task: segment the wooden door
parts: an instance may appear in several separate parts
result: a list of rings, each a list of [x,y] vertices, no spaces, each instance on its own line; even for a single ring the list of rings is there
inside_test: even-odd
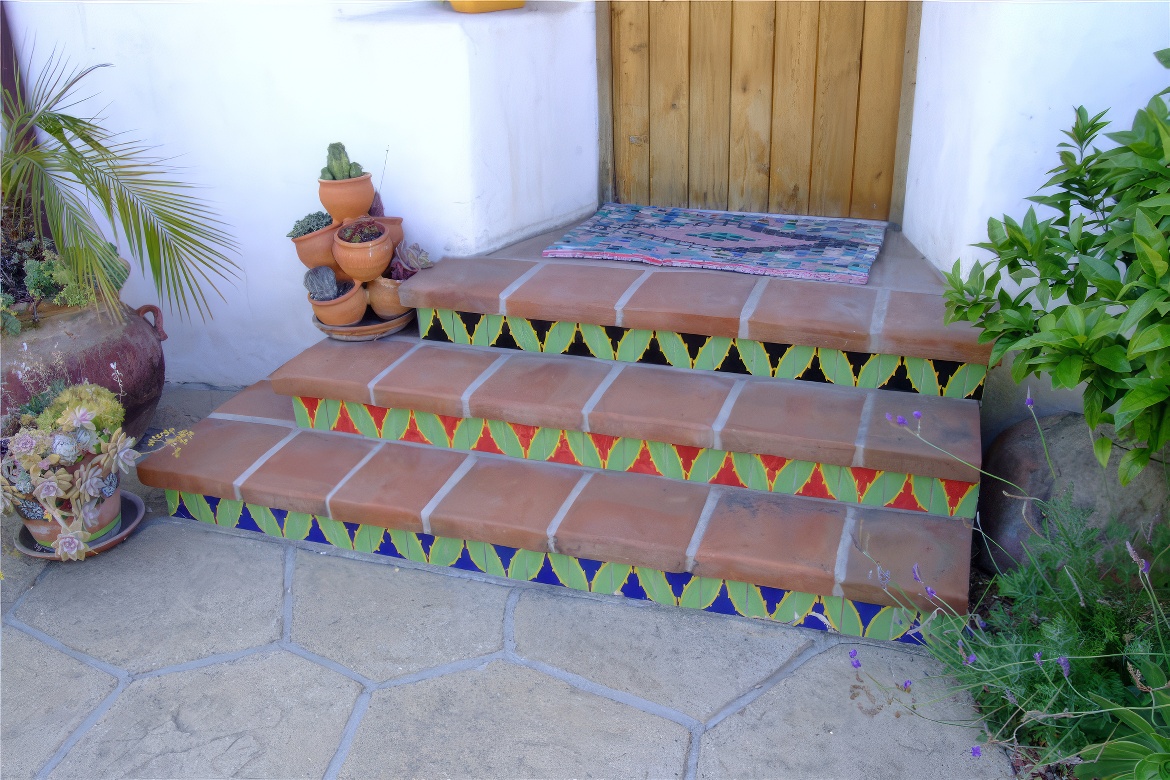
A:
[[[903,0],[765,2],[758,0],[616,0],[608,4],[609,41],[608,69],[612,116],[612,192],[620,202],[728,210],[887,219],[901,193],[894,191],[900,109],[911,93],[904,89],[903,66],[907,51],[908,3]]]

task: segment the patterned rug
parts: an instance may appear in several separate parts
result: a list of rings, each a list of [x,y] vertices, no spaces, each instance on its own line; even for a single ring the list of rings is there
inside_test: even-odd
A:
[[[804,216],[790,216],[667,208],[610,203],[542,252],[544,256],[637,261],[651,264],[725,270],[751,274],[864,285],[884,239],[885,222]]]

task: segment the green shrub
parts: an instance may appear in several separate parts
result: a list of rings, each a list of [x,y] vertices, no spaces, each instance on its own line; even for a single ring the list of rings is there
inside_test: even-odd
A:
[[[1032,207],[1019,222],[1009,217],[988,220],[988,241],[977,245],[996,254],[988,267],[978,263],[965,281],[958,262],[948,275],[947,322],[966,320],[982,327],[981,342],[994,342],[991,364],[1017,350],[1011,371],[1017,384],[1030,374],[1050,376],[1054,387],[1073,388],[1084,382],[1084,412],[1090,429],[1109,422],[1133,447],[1120,458],[1119,473],[1122,484],[1128,483],[1170,439],[1170,151],[1170,116],[1161,92],[1136,114],[1131,130],[1106,134],[1119,145],[1103,152],[1092,145],[1108,122],[1079,106],[1068,142],[1059,144],[1059,163],[1041,194],[1030,199],[1056,211],[1056,216],[1040,221]],[[1101,465],[1106,465],[1113,443],[1103,436],[1093,444]],[[1159,60],[1170,68],[1170,50],[1158,53]]]

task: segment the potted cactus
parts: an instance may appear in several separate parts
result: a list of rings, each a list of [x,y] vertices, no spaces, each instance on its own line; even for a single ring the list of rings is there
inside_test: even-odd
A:
[[[323,206],[337,224],[342,224],[344,220],[356,218],[367,214],[374,200],[375,194],[370,173],[363,173],[361,165],[350,160],[343,144],[339,142],[328,146],[326,167],[322,168],[319,180],[319,196]]]
[[[308,291],[308,299],[318,320],[323,324],[333,326],[346,326],[355,324],[361,321],[365,314],[367,301],[365,289],[353,281],[345,281],[339,282],[333,270],[327,266],[319,266],[309,270],[304,277],[304,285]]]
[[[368,282],[378,277],[385,271],[393,256],[395,245],[386,226],[371,216],[355,220],[347,220],[334,237],[333,256],[344,272],[358,282]]]
[[[396,248],[390,267],[390,277],[382,276],[370,281],[367,285],[369,303],[375,314],[383,320],[393,319],[411,310],[401,304],[399,293],[400,283],[411,277],[420,270],[433,266],[427,253],[417,243],[407,247],[400,245]]]
[[[333,238],[340,226],[324,211],[317,211],[307,215],[296,222],[287,236],[291,238],[299,259],[307,267],[329,266],[336,272],[344,276],[332,255]]]

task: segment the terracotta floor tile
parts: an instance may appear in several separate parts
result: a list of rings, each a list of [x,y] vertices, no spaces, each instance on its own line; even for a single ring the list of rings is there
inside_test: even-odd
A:
[[[400,294],[403,305],[414,307],[444,308],[460,311],[496,314],[500,312],[499,295],[504,289],[533,267],[534,263],[512,259],[477,257],[473,258],[445,258],[432,268],[418,274],[402,284]]]
[[[593,475],[564,518],[555,535],[557,552],[574,556],[676,572],[685,571],[687,549],[702,512],[709,490],[706,486],[669,480],[646,475],[609,472],[600,472]]]
[[[413,344],[407,341],[343,342],[326,338],[277,369],[270,378],[274,392],[289,396],[301,396],[361,402],[369,402],[368,383],[389,365],[408,351]]]
[[[213,419],[204,419],[192,427],[194,436],[190,442],[183,446],[178,458],[170,451],[156,453],[147,457],[138,467],[138,476],[144,485],[227,498],[234,498],[233,482],[260,457],[290,433],[288,428],[270,425]]]
[[[871,412],[860,465],[869,468],[972,482],[979,481],[979,473],[920,440],[912,433],[919,428],[912,415],[915,410],[922,412],[921,435],[929,442],[976,467],[981,465],[981,441],[978,403],[972,400],[943,398],[889,391],[878,391]],[[885,414],[902,415],[909,423],[905,428],[885,420]]]
[[[480,458],[439,504],[430,516],[431,531],[440,536],[489,542],[541,552],[547,549],[547,528],[581,476],[581,471],[569,467],[515,460]]]
[[[600,325],[616,325],[616,314],[614,306],[628,288],[641,274],[643,269],[628,268],[618,269],[550,262],[506,299],[507,314],[534,319],[588,323]]]
[[[863,391],[820,383],[774,380],[749,380],[737,399],[721,433],[721,448],[728,451],[778,455],[789,458],[847,466],[852,464],[865,396]]]
[[[247,416],[295,422],[292,397],[285,395],[280,395],[274,392],[269,380],[263,380],[239,392],[214,411],[218,413]]]
[[[408,357],[374,386],[373,395],[376,405],[391,408],[405,408],[458,417],[463,417],[461,397],[467,387],[502,355],[493,352],[424,345]]]
[[[675,271],[655,271],[637,290],[623,308],[622,325],[627,328],[664,330],[673,332],[730,337],[738,336],[740,314],[759,277],[725,272]]]
[[[894,586],[899,587],[923,609],[933,608],[925,594],[925,586],[933,587],[942,599],[959,612],[967,612],[972,530],[966,522],[958,518],[934,518],[920,513],[860,508],[855,509],[857,520],[853,536],[857,544],[850,548],[846,577],[842,587],[845,597],[870,603],[896,605],[896,600],[881,588],[875,567],[879,564],[891,572],[891,590],[903,599]],[[914,581],[912,568],[917,563],[924,583]]]
[[[470,399],[470,411],[474,417],[555,428],[580,430],[583,423],[582,408],[612,368],[598,361],[575,359],[563,359],[517,354],[512,356],[473,393]]]
[[[974,363],[986,365],[990,358],[992,344],[978,344],[979,331],[972,324],[963,322],[944,326],[945,302],[942,295],[912,292],[891,291],[883,328],[880,335],[875,334],[874,352]]]
[[[468,455],[439,448],[417,447],[388,443],[340,488],[330,501],[333,519],[416,532],[424,530],[420,518],[422,510]]]
[[[748,323],[748,334],[751,339],[758,341],[811,346],[824,346],[841,350],[865,351],[869,346],[871,322],[878,290],[863,286],[802,280],[770,279]]]
[[[642,365],[632,365],[624,368],[589,415],[590,431],[598,433],[701,447],[712,447],[714,442],[712,426],[735,382],[735,378]]]
[[[882,248],[877,259],[871,269],[867,286],[895,290],[940,294],[946,290],[946,283],[942,273],[929,262],[918,249],[913,246],[901,231],[887,230]]]
[[[301,432],[268,460],[241,485],[241,496],[245,501],[263,506],[322,515],[326,514],[325,498],[353,467],[375,447],[377,443],[367,439],[306,432]]]
[[[695,557],[695,574],[816,594],[832,593],[835,564],[846,508],[837,502],[804,500],[794,497],[725,489],[720,497]]]

